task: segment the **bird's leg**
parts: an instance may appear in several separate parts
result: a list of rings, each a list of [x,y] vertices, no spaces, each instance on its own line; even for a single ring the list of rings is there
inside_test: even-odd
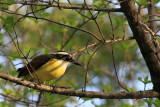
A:
[[[53,84],[49,86],[54,90],[51,91],[51,95],[54,91],[56,87],[57,89],[58,87],[55,82],[53,83],[51,83]]]
[[[37,81],[33,80],[35,81],[31,80],[31,82],[32,82],[36,85],[40,85],[44,83],[41,81]]]

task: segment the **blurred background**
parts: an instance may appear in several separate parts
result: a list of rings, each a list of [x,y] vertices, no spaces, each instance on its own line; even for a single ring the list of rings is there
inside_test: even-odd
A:
[[[132,33],[125,17],[122,12],[112,12],[96,11],[84,9],[85,10],[77,9],[64,9],[60,7],[62,6],[93,7],[99,9],[106,8],[104,9],[120,8],[119,2],[116,0],[84,0],[66,0],[50,1],[46,0],[42,1],[25,1],[27,2],[36,4],[37,3],[48,5],[52,1],[54,5],[61,5],[58,7],[53,7],[30,5],[21,5],[26,2],[22,0],[2,0],[0,3],[0,46],[0,72],[12,75],[16,77],[18,73],[16,70],[24,65],[24,62],[28,62],[23,58],[26,57],[29,62],[38,55],[53,53],[57,51],[65,51],[72,54],[75,54],[75,59],[83,65],[83,67],[78,67],[74,65],[69,67],[65,75],[57,82],[58,86],[71,87],[76,90],[81,90],[85,88],[88,91],[120,92],[127,91],[119,85],[118,81],[129,90],[130,91],[140,91],[152,89],[149,72],[136,42],[134,39],[129,40],[125,40],[125,38],[133,37]],[[158,99],[140,99],[142,100],[134,99],[130,100],[104,99],[96,99],[72,97],[44,92],[41,97],[39,106],[60,107],[133,107],[145,107],[148,103],[147,101],[158,103],[160,102]],[[38,91],[23,86],[17,85],[14,83],[0,79],[0,106],[20,107],[31,106],[35,106],[40,97]],[[135,3],[145,24],[149,25],[148,13],[146,0],[135,0]],[[155,14],[159,13],[160,3],[158,0],[154,0]],[[100,41],[110,41],[114,39],[121,39],[121,42],[107,43],[103,43]],[[160,23],[156,21],[158,28]],[[115,69],[118,75],[118,80],[116,74]],[[158,18],[158,15],[155,17]]]

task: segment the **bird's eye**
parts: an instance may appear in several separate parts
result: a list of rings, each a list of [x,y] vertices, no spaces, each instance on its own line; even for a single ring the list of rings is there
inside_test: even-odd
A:
[[[72,57],[68,56],[64,59],[67,61],[71,61],[72,59]]]

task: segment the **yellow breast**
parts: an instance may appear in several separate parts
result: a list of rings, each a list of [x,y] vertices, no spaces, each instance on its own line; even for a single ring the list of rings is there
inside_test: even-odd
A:
[[[66,69],[69,64],[69,62],[66,62],[62,60],[53,59],[49,61],[34,72],[32,74],[31,72],[32,76],[30,74],[26,76],[24,78],[28,80],[37,80],[44,81],[48,81],[59,78],[60,77],[65,73]]]

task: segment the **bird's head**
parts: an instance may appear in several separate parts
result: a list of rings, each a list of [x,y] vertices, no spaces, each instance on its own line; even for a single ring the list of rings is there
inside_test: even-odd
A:
[[[71,63],[72,64],[73,64],[81,66],[83,66],[75,60],[72,55],[64,51],[59,51],[55,53],[54,54],[57,60],[58,59]]]

